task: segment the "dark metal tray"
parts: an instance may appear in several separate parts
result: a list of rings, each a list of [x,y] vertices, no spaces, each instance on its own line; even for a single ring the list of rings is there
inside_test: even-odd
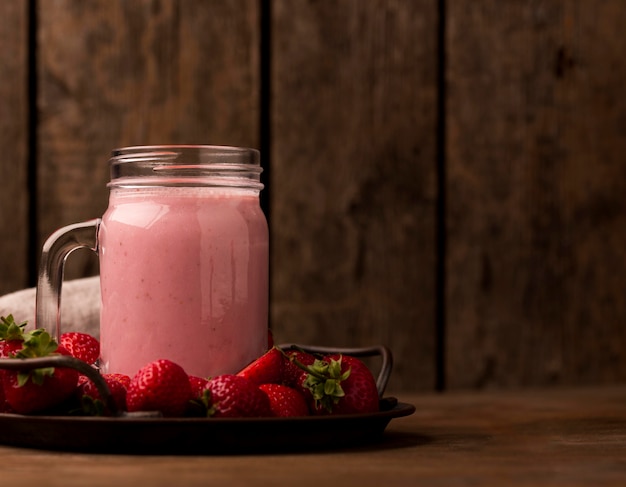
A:
[[[383,410],[374,414],[300,417],[296,418],[165,418],[30,416],[10,414],[0,414],[0,444],[41,449],[86,452],[136,454],[223,454],[289,452],[319,450],[330,450],[372,443],[379,440],[391,419],[409,415],[416,411],[413,405],[395,402],[392,398],[385,398],[381,403]]]
[[[380,397],[380,411],[375,413],[287,418],[164,418],[132,413],[109,417],[0,414],[0,444],[40,449],[123,454],[223,454],[289,452],[319,450],[330,450],[373,443],[380,440],[386,427],[392,419],[412,414],[416,410],[413,405],[402,403],[391,397],[382,397],[391,372],[392,358],[390,351],[382,346],[363,348],[335,348],[311,346],[297,346],[312,352],[332,353],[337,352],[363,357],[380,355],[382,362],[377,378],[377,385]],[[100,387],[102,396],[110,396],[106,385],[97,371],[83,362],[65,355],[41,359],[0,359],[0,369],[30,369],[48,366],[70,366],[89,376]],[[286,350],[290,345],[280,345]]]

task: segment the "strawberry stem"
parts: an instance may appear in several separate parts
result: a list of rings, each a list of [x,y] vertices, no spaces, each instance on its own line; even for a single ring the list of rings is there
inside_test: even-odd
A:
[[[320,380],[325,380],[326,378],[325,376],[316,370],[311,367],[304,364],[297,359],[295,355],[288,355],[285,351],[278,347],[275,347],[280,351],[284,358],[297,366],[304,371],[307,372]],[[292,349],[306,353],[304,350],[296,346],[292,346]]]
[[[24,340],[24,329],[27,324],[26,321],[18,324],[15,320],[12,314],[11,314],[6,317],[0,317],[0,340],[10,341],[13,340]]]
[[[340,354],[338,359],[330,358],[328,361],[326,357],[316,358],[312,365],[306,365],[302,363],[293,355],[289,355],[280,350],[286,358],[308,374],[303,384],[311,392],[316,404],[321,406],[328,411],[332,412],[333,405],[338,403],[341,398],[345,396],[341,383],[350,376],[351,368],[342,373],[342,355]],[[298,350],[298,347],[292,347],[292,349]]]

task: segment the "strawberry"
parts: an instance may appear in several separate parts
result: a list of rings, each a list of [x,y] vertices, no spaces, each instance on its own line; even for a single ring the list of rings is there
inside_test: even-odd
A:
[[[76,393],[81,403],[83,413],[99,416],[111,414],[101,399],[101,396],[95,384],[88,378],[84,375],[80,375],[78,381],[78,386]],[[129,376],[123,374],[111,373],[102,375],[113,397],[113,399],[119,411],[124,411],[126,408],[126,393],[131,380]]]
[[[313,399],[312,412],[319,415],[332,414],[342,414],[371,413],[379,410],[379,398],[375,380],[371,372],[364,363],[355,357],[338,354],[334,354],[315,361],[308,369],[308,374],[303,384],[311,392]]]
[[[267,395],[270,403],[270,408],[273,416],[282,417],[289,417],[306,416],[310,414],[307,402],[302,394],[295,389],[281,384],[262,384],[258,388]]]
[[[204,397],[207,408],[207,416],[218,418],[239,417],[252,417],[271,416],[271,412],[269,400],[266,394],[259,389],[257,385],[245,378],[237,375],[227,374],[214,377],[209,382]]]
[[[192,399],[197,399],[201,398],[205,389],[208,384],[209,380],[201,377],[190,375],[189,380],[191,388],[191,395]]]
[[[67,349],[72,356],[81,360],[91,365],[95,363],[99,357],[100,353],[100,345],[98,340],[94,337],[88,334],[79,332],[67,332],[62,334],[59,339],[60,344]]]
[[[43,411],[58,405],[71,397],[77,385],[79,372],[71,368],[55,367],[49,367],[27,371],[5,370],[2,376],[2,385],[6,401],[13,410],[20,414],[26,414]],[[27,358],[42,357],[54,354],[70,355],[68,351],[54,341],[46,331],[40,329],[31,332],[24,341],[23,348],[14,355],[18,358]]]
[[[305,367],[313,364],[315,360],[315,356],[305,351],[293,349],[294,350],[287,350],[284,354],[285,359],[283,374],[283,383],[288,386],[293,387],[300,388],[308,372]]]
[[[285,361],[282,353],[277,347],[273,347],[264,354],[252,362],[238,373],[236,375],[247,379],[257,385],[269,383],[281,383],[283,379],[283,370]]]
[[[185,416],[200,417],[206,417],[208,408],[207,403],[208,392],[206,390],[209,380],[201,377],[190,375],[189,379],[191,390],[191,399],[188,403],[187,408],[185,412]]]
[[[17,352],[19,352],[23,347],[23,340],[12,340],[10,341],[0,341],[0,358],[10,358],[15,356]]]
[[[24,329],[27,322],[16,323],[12,314],[5,317],[0,317],[0,359],[14,357],[16,353],[23,348],[24,336]],[[2,377],[6,370],[0,369],[0,413],[12,412],[12,409],[6,400],[2,384]]]
[[[188,375],[180,365],[165,359],[159,359],[148,364],[138,371],[131,381],[127,389],[126,404],[128,412],[143,411],[159,411],[165,416],[173,417],[183,415],[191,398],[191,388]]]
[[[0,317],[0,358],[9,358],[16,354],[22,348],[25,337],[24,329],[27,323],[26,322],[16,323],[12,315]]]
[[[305,399],[311,406],[314,401],[310,389],[304,385],[309,374],[308,367],[312,366],[316,359],[313,354],[297,349],[285,351],[284,356],[285,360],[283,378],[283,384],[296,389]]]
[[[12,409],[6,400],[1,382],[0,383],[0,413],[9,413],[14,411]]]

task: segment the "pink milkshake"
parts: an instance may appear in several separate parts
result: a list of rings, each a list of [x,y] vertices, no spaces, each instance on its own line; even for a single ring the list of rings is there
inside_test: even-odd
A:
[[[66,226],[55,232],[44,244],[37,290],[37,313],[36,326],[55,330],[60,335],[60,303],[64,261],[75,248],[87,247],[99,254],[102,303],[100,327],[101,372],[134,375],[140,368],[157,359],[168,359],[181,365],[188,374],[204,377],[236,372],[267,350],[268,304],[268,227],[259,203],[261,169],[258,150],[217,146],[143,146],[115,150],[110,161],[111,174],[109,207],[102,218]]]
[[[133,375],[139,368],[156,359],[166,358],[178,363],[190,374],[206,377],[224,373],[234,373],[263,353],[267,346],[268,229],[255,192],[243,189],[203,187],[112,188],[108,209],[103,218],[99,234],[102,300],[101,324],[102,371]]]

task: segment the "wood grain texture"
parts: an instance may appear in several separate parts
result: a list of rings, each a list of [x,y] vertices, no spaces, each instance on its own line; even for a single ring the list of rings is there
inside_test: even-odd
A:
[[[450,387],[501,387],[535,384],[608,382],[626,380],[626,301],[624,291],[626,287],[626,102],[621,93],[626,80],[624,24],[626,9],[620,0],[593,3],[571,0],[518,2],[491,0],[478,2],[448,1],[448,88],[447,193],[448,197],[447,324],[447,380]]]
[[[434,130],[436,106],[436,14],[434,2],[375,1],[365,2],[351,0],[335,2],[306,2],[274,1],[272,9],[272,103],[271,196],[272,296],[271,323],[279,340],[328,345],[356,346],[383,343],[393,350],[396,360],[391,385],[411,389],[434,387],[434,269],[435,147]]]
[[[99,455],[1,447],[0,475],[6,484],[27,487],[41,487],[43,477],[48,487],[131,487],[138,484],[143,487],[228,485],[232,487],[249,487],[297,484],[302,487],[318,487],[321,473],[335,484],[347,487],[377,487],[389,485],[401,487],[429,486],[554,487],[623,486],[626,479],[626,417],[626,388],[619,387],[572,390],[533,390],[511,392],[424,394],[404,394],[399,400],[416,405],[416,412],[411,416],[392,420],[379,443],[345,450],[335,449],[329,444],[327,450],[307,453],[175,456],[133,455]],[[294,430],[294,441],[305,440],[295,436],[299,433]]]
[[[2,157],[0,161],[0,179],[2,186],[0,193],[0,279],[0,295],[20,289],[27,284],[28,264],[27,257],[29,232],[28,215],[29,194],[27,186],[28,162],[28,35],[28,6],[26,0],[8,0],[0,4],[0,94],[0,146],[2,150]]]
[[[182,143],[258,146],[258,112],[259,40],[258,3],[251,0],[207,1],[194,0],[174,1],[144,0],[129,2],[118,0],[53,0],[39,3],[39,62],[41,123],[39,129],[39,236],[42,241],[57,227],[101,215],[107,205],[108,157],[112,148],[131,145]],[[82,256],[72,255],[68,261],[67,279],[97,272],[97,259],[86,251]]]

